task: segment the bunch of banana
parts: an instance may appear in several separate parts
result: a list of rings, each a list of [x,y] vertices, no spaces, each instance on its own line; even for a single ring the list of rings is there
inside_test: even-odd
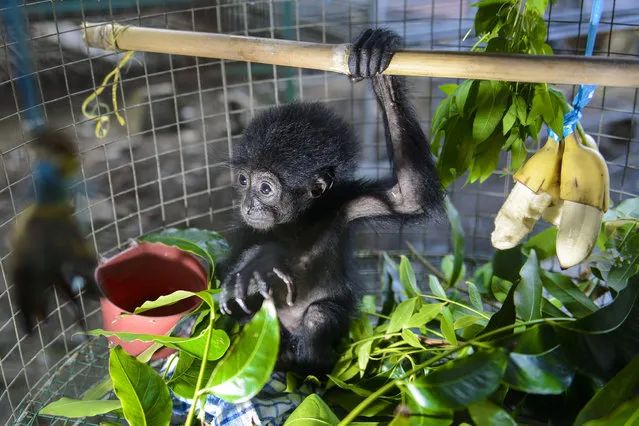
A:
[[[541,217],[558,227],[556,246],[557,254],[561,267],[565,269],[582,262],[593,251],[600,228],[602,217],[609,205],[609,177],[607,165],[591,137],[586,134],[581,144],[576,133],[572,133],[561,143],[552,138],[520,168],[514,177],[516,184],[495,219],[495,229],[491,236],[491,240],[494,247],[501,250],[515,247],[531,230]]]

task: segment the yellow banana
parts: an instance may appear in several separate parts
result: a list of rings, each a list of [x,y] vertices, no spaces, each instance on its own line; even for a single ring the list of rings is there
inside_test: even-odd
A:
[[[579,264],[589,256],[594,248],[601,225],[603,214],[609,207],[609,174],[605,160],[596,148],[594,141],[586,135],[584,142],[586,147],[578,139],[574,132],[563,140],[565,145],[561,168],[560,197],[563,201],[557,234],[556,247],[557,254],[561,267],[565,269]]]
[[[564,270],[580,263],[586,259],[594,249],[599,233],[604,212],[595,207],[571,201],[564,200],[556,241],[556,251],[560,265]]]
[[[561,218],[562,209],[564,201],[560,199],[553,199],[547,209],[543,213],[542,217],[545,221],[554,225],[554,226],[558,226],[560,222]]]
[[[531,157],[527,161],[514,176],[516,182],[513,189],[502,206],[495,219],[495,229],[491,235],[491,243],[496,248],[502,250],[514,247],[531,231],[535,224],[553,201],[559,197],[559,183],[563,145],[554,139],[549,138],[544,146]]]
[[[578,141],[576,133],[572,133],[564,139],[564,151],[561,165],[560,198],[566,201],[571,201],[595,207],[605,212],[608,208],[609,180],[609,174],[605,160],[598,150],[585,146]]]
[[[546,144],[525,162],[525,164],[515,173],[514,178],[516,181],[520,182],[537,194],[541,191],[549,193],[554,198],[559,198],[561,162],[562,162],[563,144],[552,138],[548,138]]]

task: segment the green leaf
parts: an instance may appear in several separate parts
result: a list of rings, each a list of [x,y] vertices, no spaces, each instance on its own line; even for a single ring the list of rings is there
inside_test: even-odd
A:
[[[389,426],[407,426],[411,425],[411,420],[410,416],[400,412],[399,414],[396,414],[392,421],[387,425]]]
[[[453,238],[454,263],[452,273],[449,282],[452,287],[457,283],[461,273],[464,260],[464,251],[465,237],[460,215],[448,197],[445,199],[447,215],[450,225]]]
[[[486,399],[470,405],[468,409],[472,419],[479,426],[509,426],[507,425],[517,426],[517,424],[506,411],[494,404],[487,399]]]
[[[442,86],[441,84],[438,88],[448,96],[449,96],[454,93],[458,86],[457,84],[443,84]]]
[[[583,317],[597,310],[598,309],[594,302],[582,293],[571,279],[562,274],[549,272],[544,271],[541,276],[544,288],[554,297],[560,301],[564,307],[576,317]]]
[[[321,426],[336,425],[340,422],[338,418],[333,412],[327,404],[323,401],[321,397],[316,394],[311,394],[305,398],[302,402],[290,415],[284,424],[286,426],[296,425],[303,426]]]
[[[515,290],[514,301],[517,313],[525,321],[529,321],[541,318],[541,305],[543,289],[541,279],[539,273],[539,265],[535,251],[531,249],[529,256],[520,273],[522,279]]]
[[[432,275],[429,275],[429,286],[432,294],[438,297],[443,299],[447,299],[446,293],[445,292],[439,280],[436,276]]]
[[[513,102],[507,111],[503,118],[502,128],[502,134],[504,135],[508,133],[511,129],[515,123],[517,119],[517,113],[518,105]]]
[[[404,288],[408,297],[417,297],[420,293],[417,287],[415,274],[410,262],[406,256],[402,255],[400,259],[399,271],[400,281]]]
[[[518,170],[525,161],[527,156],[527,150],[526,152],[525,142],[520,138],[516,138],[512,143],[510,148],[511,156],[511,168],[514,170]],[[539,134],[539,129],[538,128],[533,134]]]
[[[488,139],[481,143],[476,147],[470,174],[468,181],[472,183],[479,179],[482,183],[490,177],[495,171],[498,165],[499,160],[499,156],[503,146],[506,142],[503,135],[496,131]]]
[[[206,261],[209,266],[209,277],[212,277],[215,263],[214,260],[207,251],[194,242],[182,238],[166,235],[153,234],[139,238],[139,241],[151,243],[161,243],[168,246],[173,246],[199,257]]]
[[[370,357],[370,353],[373,341],[369,340],[364,342],[358,346],[357,352],[358,356],[358,364],[361,374],[365,373]]]
[[[168,347],[185,351],[192,355],[201,359],[203,355],[206,344],[208,329],[196,336],[192,337],[177,337],[162,335],[107,331],[100,329],[95,329],[87,332],[87,334],[95,336],[115,336],[125,341],[131,342],[135,340],[146,341],[154,341]],[[209,348],[207,360],[217,360],[225,353],[230,343],[229,338],[225,331],[214,329],[212,332],[212,337]]]
[[[110,392],[113,391],[113,382],[110,376],[106,378],[85,392],[82,399],[85,400],[97,400],[101,399],[105,396]]]
[[[563,129],[564,107],[566,106],[566,102],[562,94],[561,98],[557,97],[556,92],[549,91],[549,96],[551,107],[548,111],[549,115],[548,117],[544,116],[544,119],[548,125],[555,133],[559,135],[563,134]],[[540,25],[543,25],[544,33],[546,27],[543,18],[540,18]],[[543,38],[545,40],[545,34]]]
[[[374,332],[372,324],[368,315],[363,313],[360,315],[351,322],[350,332],[354,340],[359,340],[367,338],[372,336]],[[373,310],[369,312],[375,312],[374,308]]]
[[[161,238],[166,237],[186,240],[196,244],[206,251],[213,261],[227,256],[230,250],[230,246],[223,236],[217,232],[211,230],[192,228],[181,229],[175,228],[168,228],[159,232],[139,238],[144,241],[152,241],[163,242]]]
[[[437,162],[437,168],[443,185],[447,186],[457,177],[462,175],[468,168],[472,161],[475,145],[471,132],[469,128],[470,123],[461,117],[457,116],[451,117],[448,122],[442,149]]]
[[[406,328],[402,330],[402,336],[403,340],[411,346],[412,346],[419,349],[423,349],[423,345],[421,345],[418,338],[415,333]]]
[[[39,412],[40,415],[62,416],[68,418],[80,418],[99,415],[108,413],[114,410],[122,408],[122,403],[118,400],[80,400],[63,397],[51,403],[42,408]]]
[[[635,425],[639,419],[639,397],[636,397],[620,406],[609,415],[600,419],[588,421],[584,426],[628,426]]]
[[[435,303],[429,304],[427,303],[422,306],[420,310],[411,317],[406,323],[404,327],[407,328],[420,327],[425,326],[429,322],[436,318],[440,314],[441,310],[444,305],[443,303]]]
[[[484,142],[493,132],[502,119],[507,107],[508,95],[508,89],[506,84],[502,82],[490,80],[482,80],[479,84],[477,96],[477,104],[478,108],[474,117],[472,135],[476,143]]]
[[[489,262],[476,269],[476,270],[473,276],[473,282],[480,294],[485,294],[489,292],[490,286],[492,281],[493,271],[493,263]]]
[[[150,366],[125,353],[122,347],[118,346],[110,350],[109,369],[114,385],[114,392],[121,402],[123,411],[126,419],[132,426],[145,425],[154,426],[169,425],[172,413],[172,400],[168,389],[162,377]]]
[[[351,391],[361,397],[366,397],[372,394],[372,391],[362,388],[356,385],[347,383],[331,375],[326,376],[332,381],[339,387],[343,389]]]
[[[448,426],[453,424],[453,411],[448,409],[431,410],[421,406],[415,399],[410,391],[406,387],[402,387],[402,399],[406,404],[409,411],[410,409],[410,424],[414,426]],[[422,398],[421,393],[416,392],[417,397],[421,399]]]
[[[463,329],[470,326],[474,324],[481,319],[480,317],[473,315],[466,315],[461,317],[454,321],[454,328],[455,330],[459,329]]]
[[[516,312],[514,302],[514,294],[516,289],[516,285],[512,285],[503,304],[499,311],[492,315],[487,325],[484,330],[477,334],[477,338],[484,334],[495,331],[503,327],[509,326],[515,323],[516,319]],[[509,330],[498,333],[490,339],[493,340],[499,338],[502,336],[512,334],[514,330]]]
[[[202,392],[211,393],[223,399],[228,402],[237,403],[248,400],[258,393],[267,382],[271,375],[277,358],[280,338],[279,326],[275,308],[271,299],[265,299],[261,308],[243,329],[239,337],[227,352],[224,358],[220,361]]]
[[[144,302],[141,306],[136,308],[133,313],[138,314],[160,307],[170,305],[191,297],[198,297],[204,301],[208,305],[210,309],[214,309],[214,302],[210,291],[191,292],[186,290],[178,290],[170,294],[158,297],[156,300]]]
[[[526,8],[527,9],[532,11],[540,15],[543,15],[545,11],[548,6],[548,0],[527,0],[525,4]]]
[[[457,338],[455,332],[452,315],[448,307],[444,306],[442,309],[441,330],[444,337],[452,346],[457,346]]]
[[[517,117],[522,124],[528,123],[527,122],[528,107],[524,98],[517,94],[515,94],[512,99],[513,105],[517,106],[516,107],[516,113]]]
[[[516,126],[511,129],[511,131],[503,146],[504,151],[505,150],[510,150],[514,143],[515,144],[517,141],[521,140],[520,133],[520,128]]]
[[[562,353],[578,370],[586,374],[607,379],[618,372],[618,366],[628,364],[639,352],[639,334],[635,331],[639,329],[639,274],[629,282],[627,288],[620,292],[612,303],[574,322],[557,323],[553,325],[558,340],[561,344]]]
[[[639,383],[639,355],[638,355],[614,377],[599,390],[580,412],[575,421],[576,426],[582,425],[590,420],[594,420],[603,417],[619,406],[629,398],[634,395],[634,391]]]
[[[536,84],[535,86],[531,112],[529,117],[529,124],[533,124],[530,117],[534,118],[541,116],[543,119],[554,132],[560,135],[563,134],[563,104],[555,97],[551,97],[546,84]]]
[[[483,312],[483,305],[480,294],[477,288],[473,282],[468,281],[467,283],[468,287],[469,297],[471,303],[476,310],[480,312]]]
[[[513,248],[505,250],[499,250],[494,253],[492,262],[493,268],[493,275],[513,283],[517,282],[520,278],[520,272],[526,260],[525,256],[521,253],[521,246],[517,246]]]
[[[479,7],[475,15],[474,22],[474,26],[476,35],[479,35],[483,33],[490,33],[496,23],[499,19],[499,11],[503,6],[504,1],[487,1],[485,0],[477,4]]]
[[[556,246],[557,228],[553,226],[531,237],[524,245],[524,249],[531,250],[529,249],[534,249],[537,255],[539,261],[556,256]]]
[[[479,82],[475,80],[465,80],[458,88],[456,91],[455,102],[457,106],[459,112],[462,117],[468,117],[472,110],[476,106],[475,99],[477,92]]]
[[[433,120],[431,126],[431,130],[430,134],[431,138],[435,139],[436,133],[441,130],[442,127],[450,117],[450,104],[452,101],[452,97],[448,97],[439,102],[438,107],[437,107],[433,116]],[[433,151],[436,153],[436,150]]]
[[[617,217],[635,218],[635,219],[639,218],[639,197],[627,199],[618,204],[613,210],[618,216]]]
[[[172,391],[183,398],[192,399],[194,395],[197,380],[201,366],[201,360],[190,355],[184,351],[180,353],[178,361],[174,371],[168,383]],[[205,377],[210,377],[217,363],[207,362],[205,369]]]
[[[447,408],[454,409],[462,409],[491,395],[497,388],[506,368],[507,358],[505,351],[500,349],[492,351],[482,350],[471,355],[448,362],[428,374],[412,383],[405,385],[415,400],[420,406],[434,410]]]
[[[513,285],[510,281],[505,280],[493,275],[491,285],[491,291],[493,295],[495,300],[502,303],[504,302],[509,292]]]
[[[503,380],[512,388],[524,392],[532,394],[560,394],[566,391],[572,382],[574,375],[574,370],[558,359],[554,351],[546,353],[531,355],[512,352],[509,356],[508,366]]]
[[[412,298],[404,301],[396,308],[391,317],[389,325],[387,331],[388,334],[397,332],[403,328],[413,314],[417,298]]]

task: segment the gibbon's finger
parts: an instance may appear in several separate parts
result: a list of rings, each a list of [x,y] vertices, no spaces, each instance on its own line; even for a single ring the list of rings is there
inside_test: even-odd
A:
[[[276,267],[274,267],[273,272],[286,284],[288,292],[287,293],[287,305],[292,306],[294,303],[294,288],[293,283],[290,277],[286,274]]]
[[[269,292],[268,290],[268,286],[266,282],[258,271],[254,271],[253,275],[254,279],[257,284],[258,290],[262,296],[266,299],[270,298]]]
[[[373,31],[372,29],[368,29],[361,34],[358,38],[352,45],[349,53],[348,62],[350,77],[351,81],[355,82],[363,80],[361,69],[362,65],[360,59],[360,55],[362,47],[369,38]]]
[[[245,313],[249,314],[251,313],[245,305],[243,300],[245,296],[245,292],[243,284],[241,281],[241,274],[237,273],[236,276],[236,282],[234,288],[234,299],[238,305]]]
[[[231,309],[228,306],[228,302],[231,298],[230,294],[229,293],[227,284],[222,286],[222,291],[220,297],[220,301],[219,305],[221,313],[227,315],[231,315],[232,313]]]
[[[378,55],[375,51],[377,41],[379,37],[378,32],[372,32],[370,36],[363,45],[361,49],[358,53],[359,59],[360,76],[368,78],[376,74],[376,69],[374,61],[376,61],[376,58],[381,56],[381,50]]]

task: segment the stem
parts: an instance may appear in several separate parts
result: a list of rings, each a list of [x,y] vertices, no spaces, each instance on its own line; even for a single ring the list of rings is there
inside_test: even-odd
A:
[[[337,426],[344,426],[349,424],[372,402],[377,398],[396,386],[399,382],[404,380],[414,374],[433,363],[453,354],[454,353],[471,344],[468,342],[455,348],[440,354],[425,362],[418,365],[404,374],[403,376],[388,383],[381,387],[370,395],[354,408]]]
[[[386,384],[370,395],[357,405],[337,426],[345,426],[349,424],[367,407],[377,398],[387,392],[405,379],[436,362],[447,357],[468,346],[477,345],[477,341],[469,341],[457,347],[442,353],[421,364],[418,365],[404,374],[404,375]],[[542,323],[550,323],[564,321],[573,321],[576,319],[570,318],[556,318],[551,320],[547,319],[540,319],[508,325],[492,331],[480,336],[478,341],[500,333],[507,330],[518,328],[524,326],[534,325]]]
[[[415,257],[441,281],[448,283],[447,278],[433,265],[420,254],[410,242],[405,242],[411,252],[415,255]],[[501,307],[491,301],[487,300],[482,300],[482,302],[492,307],[499,309]],[[468,291],[459,287],[453,287],[456,289],[468,295]]]
[[[204,349],[202,362],[199,373],[194,392],[193,401],[188,414],[185,424],[185,426],[191,426],[194,419],[196,406],[197,406],[199,401],[198,394],[201,388],[204,377],[208,355],[209,350],[212,337],[212,331],[214,327],[214,313],[212,308],[210,312],[209,328],[207,334],[206,345]]]
[[[422,256],[410,242],[406,242],[406,244],[409,249],[424,266],[428,269],[441,281],[448,283],[446,276],[441,272],[431,263]]]
[[[484,313],[476,310],[468,306],[450,299],[446,298],[444,298],[432,295],[428,295],[422,294],[421,296],[425,298],[428,298],[446,302],[450,304],[453,304],[465,309],[478,315],[479,316],[483,317],[485,319],[490,319],[490,317]]]

